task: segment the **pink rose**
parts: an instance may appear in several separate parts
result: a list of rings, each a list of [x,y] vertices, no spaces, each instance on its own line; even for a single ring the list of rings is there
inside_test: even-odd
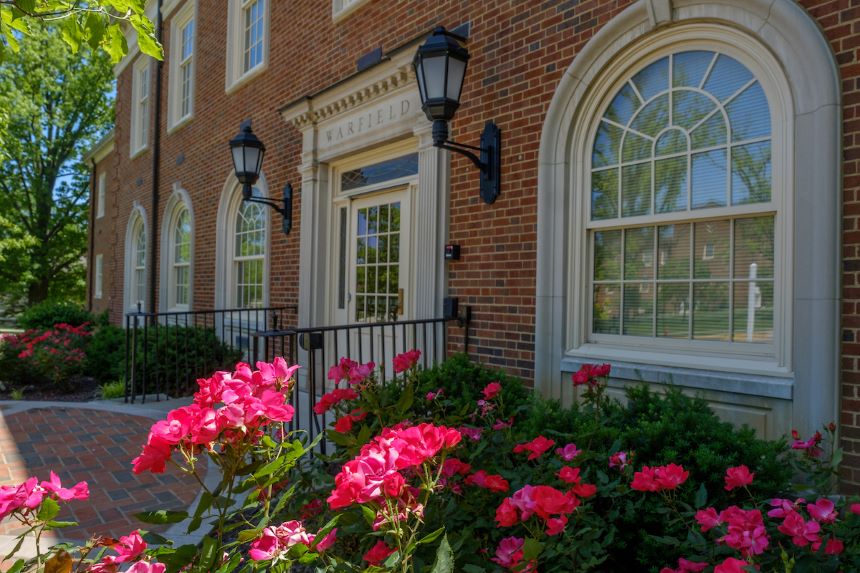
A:
[[[495,556],[490,559],[505,569],[513,569],[522,561],[524,553],[523,549],[524,545],[524,539],[516,537],[507,537],[500,541],[496,551]]]
[[[748,564],[748,562],[730,557],[714,568],[714,573],[747,573],[745,568]]]
[[[541,435],[529,442],[516,445],[513,450],[513,453],[518,453],[529,452],[528,460],[533,460],[538,458],[555,445],[555,441],[554,441]]]
[[[491,382],[485,386],[482,392],[486,400],[491,400],[497,396],[501,392],[502,388],[501,384],[498,382]]]
[[[741,465],[736,467],[731,467],[727,469],[725,477],[725,485],[724,489],[727,491],[731,491],[737,488],[747,486],[751,484],[756,473],[751,473],[746,465]]]
[[[814,503],[807,504],[806,508],[810,516],[816,521],[823,523],[833,523],[837,517],[837,513],[833,502],[825,498],[820,498]]]
[[[421,355],[420,350],[414,349],[413,350],[400,354],[396,355],[393,360],[394,373],[401,373],[408,370],[416,365]]]
[[[373,566],[378,566],[397,550],[394,548],[389,548],[385,542],[379,539],[373,547],[364,554],[363,559]]]
[[[555,450],[556,455],[563,459],[565,461],[571,461],[577,456],[582,452],[580,451],[574,443],[570,443],[562,447]]]

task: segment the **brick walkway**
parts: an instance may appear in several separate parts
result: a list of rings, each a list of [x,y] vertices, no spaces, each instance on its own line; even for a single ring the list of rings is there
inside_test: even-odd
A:
[[[31,475],[47,480],[52,469],[67,487],[83,480],[89,484],[90,500],[65,503],[57,520],[79,521],[80,526],[57,530],[57,539],[81,541],[94,534],[118,537],[138,528],[164,532],[165,527],[149,526],[134,519],[135,512],[159,509],[188,509],[201,489],[198,483],[169,466],[166,474],[155,475],[147,473],[137,476],[131,472],[131,460],[138,455],[154,419],[120,412],[83,408],[70,405],[45,407],[37,406],[21,411],[7,404],[0,408],[0,484],[19,483]],[[15,523],[7,520],[0,524],[0,535],[14,535],[22,529]]]

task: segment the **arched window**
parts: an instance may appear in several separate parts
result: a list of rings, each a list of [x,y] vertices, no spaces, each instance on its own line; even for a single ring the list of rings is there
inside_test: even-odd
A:
[[[191,223],[188,209],[184,207],[179,208],[174,221],[172,234],[170,275],[170,308],[188,308],[190,299],[191,249]]]
[[[237,308],[258,308],[265,306],[265,262],[267,238],[266,225],[266,214],[262,205],[253,203],[243,202],[237,210],[234,222],[234,244],[232,262],[233,305]]]
[[[742,62],[718,50],[681,50],[657,58],[626,78],[612,95],[597,125],[591,152],[589,217],[586,224],[591,264],[588,293],[590,302],[589,339],[596,342],[645,344],[668,348],[693,346],[714,350],[773,354],[775,297],[781,285],[775,284],[775,231],[780,211],[773,190],[771,113],[767,98],[758,79]]]
[[[244,308],[252,309],[263,308],[268,304],[269,212],[263,205],[244,201],[241,186],[231,174],[224,185],[218,210],[216,228],[216,265],[215,304],[217,309]],[[255,197],[267,197],[266,179],[262,173],[252,192]],[[237,314],[249,319],[257,320],[259,312]]]
[[[135,311],[139,308],[146,311],[148,267],[147,269],[148,245],[145,214],[140,206],[135,206],[129,221],[126,234],[125,279],[124,303],[127,310]]]
[[[577,398],[568,376],[587,362],[613,362],[613,393],[632,383],[670,384],[700,393],[726,418],[756,428],[763,436],[776,437],[795,427],[808,434],[838,414],[841,163],[840,79],[832,49],[815,21],[797,3],[748,0],[727,3],[691,0],[659,15],[651,2],[635,2],[610,20],[577,53],[562,76],[545,117],[538,158],[538,199],[535,340],[535,387],[568,401]]]

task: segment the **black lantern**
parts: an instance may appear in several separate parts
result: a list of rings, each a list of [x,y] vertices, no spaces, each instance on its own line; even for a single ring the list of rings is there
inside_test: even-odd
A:
[[[462,144],[449,140],[448,121],[452,119],[459,106],[462,88],[470,53],[459,43],[464,39],[439,26],[416,52],[413,64],[418,83],[423,110],[428,119],[433,122],[433,145],[465,155],[481,170],[481,197],[488,204],[493,203],[500,193],[500,147],[501,141],[499,128],[491,121],[485,124],[479,147]],[[468,150],[479,151],[480,156]]]
[[[292,187],[288,182],[284,189],[283,207],[279,206],[277,202],[267,199],[253,196],[253,187],[259,177],[265,152],[265,146],[253,133],[250,120],[242,124],[240,133],[229,141],[236,178],[242,186],[243,201],[263,204],[272,208],[283,217],[282,229],[286,235],[290,232],[292,225]]]

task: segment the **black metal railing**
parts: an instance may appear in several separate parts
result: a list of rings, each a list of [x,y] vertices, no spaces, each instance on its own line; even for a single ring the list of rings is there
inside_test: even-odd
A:
[[[270,360],[281,355],[291,364],[300,364],[297,387],[291,396],[295,414],[289,428],[308,431],[310,440],[323,431],[331,420],[327,419],[328,414],[316,414],[313,410],[314,405],[323,394],[334,387],[334,383],[327,379],[329,368],[345,357],[360,363],[375,362],[377,375],[384,381],[394,375],[392,360],[396,355],[414,349],[421,350],[420,364],[425,368],[438,364],[447,358],[450,350],[448,327],[460,328],[462,332],[462,346],[453,350],[468,352],[470,309],[466,308],[466,312],[461,318],[453,319],[440,318],[318,327],[275,329],[255,333],[253,354]],[[325,454],[326,445],[324,439],[320,446]]]
[[[275,329],[284,324],[295,324],[297,313],[296,306],[280,307],[162,312],[134,312],[126,315],[125,398],[127,402],[158,400],[164,395],[173,397],[187,395],[196,391],[198,378],[209,376],[215,370],[232,370],[237,361],[253,362],[264,357],[255,354],[254,336],[261,330]]]

